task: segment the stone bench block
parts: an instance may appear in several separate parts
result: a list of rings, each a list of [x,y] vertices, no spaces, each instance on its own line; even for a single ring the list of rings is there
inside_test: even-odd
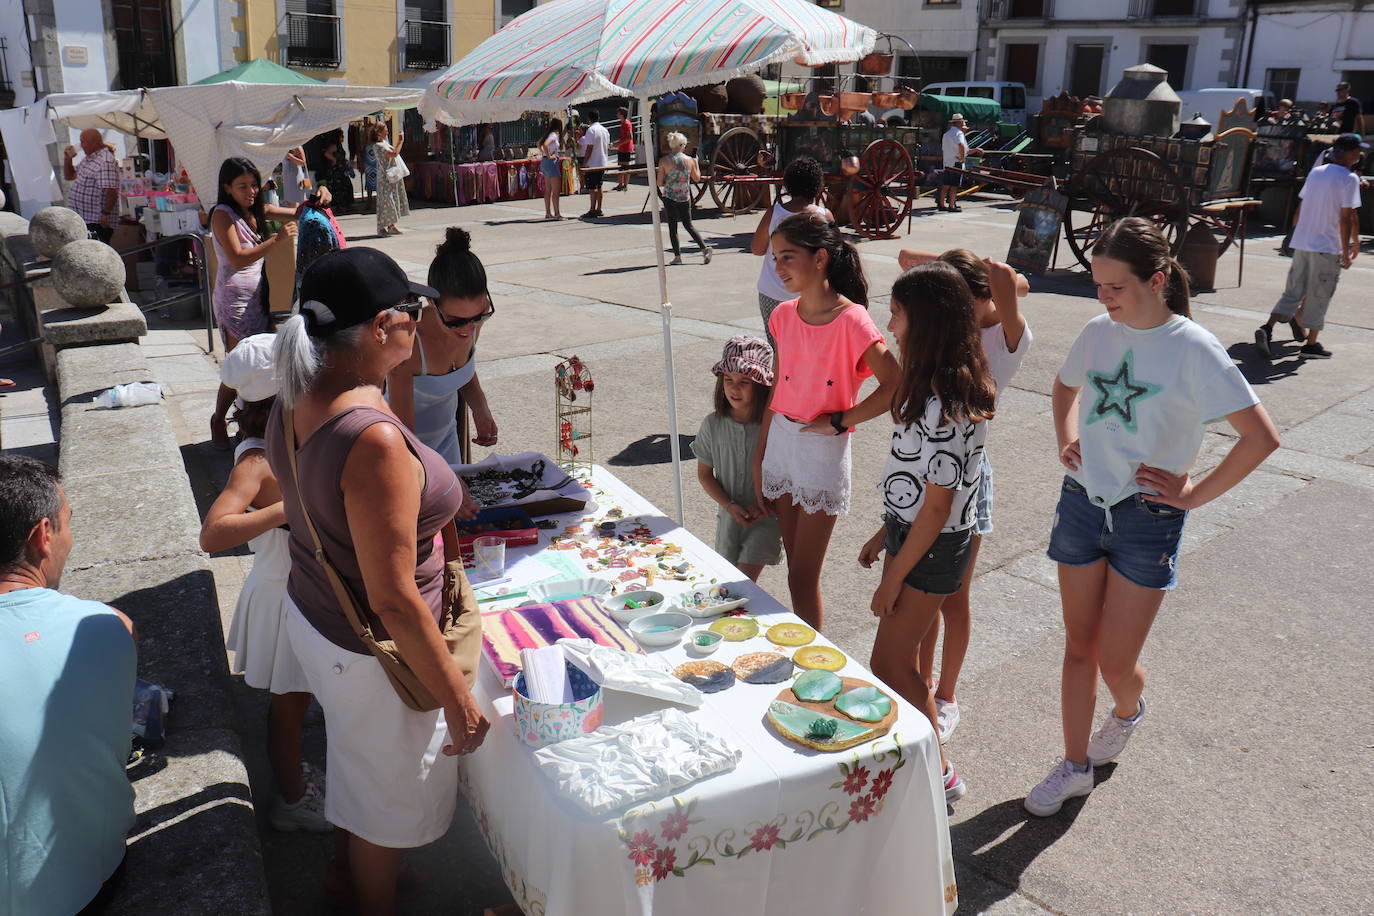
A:
[[[114,385],[153,380],[142,350],[136,342],[100,346],[68,348],[57,354],[57,385],[60,401],[64,405],[71,403],[89,403],[94,396]]]
[[[155,468],[183,468],[179,449],[167,409],[160,404],[115,409],[101,408],[88,403],[67,403],[61,410],[61,428],[64,441],[60,460],[62,474],[72,477],[93,476],[117,472],[136,473]]]
[[[46,311],[42,314],[45,342],[59,350],[67,347],[117,343],[134,341],[147,334],[147,322],[142,312],[132,302],[114,302],[105,307],[80,307],[70,306]]]
[[[107,474],[99,476],[66,475],[66,485],[73,510],[74,547],[68,561],[68,567],[96,566],[199,553],[195,538],[200,526],[200,520],[185,470],[179,467],[162,467],[131,473],[112,467]]]

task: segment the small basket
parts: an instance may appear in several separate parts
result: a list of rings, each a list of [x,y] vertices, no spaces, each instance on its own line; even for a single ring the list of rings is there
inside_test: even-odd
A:
[[[564,704],[544,704],[528,699],[524,671],[517,675],[512,687],[517,734],[520,741],[529,747],[537,748],[593,731],[601,725],[603,720],[603,693],[601,687],[580,669],[568,661],[567,670],[575,701]]]

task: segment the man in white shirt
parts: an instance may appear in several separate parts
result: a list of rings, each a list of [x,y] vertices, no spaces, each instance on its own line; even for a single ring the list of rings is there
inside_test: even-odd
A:
[[[965,158],[970,152],[964,133],[965,120],[962,114],[956,112],[950,120],[948,129],[942,138],[943,166],[941,185],[937,193],[937,208],[943,211],[958,212],[957,193],[960,187],[961,175],[951,169],[962,168]]]
[[[1352,170],[1370,146],[1357,134],[1348,133],[1339,135],[1332,144],[1327,163],[1313,168],[1309,173],[1300,192],[1301,202],[1292,241],[1293,257],[1284,292],[1274,307],[1268,321],[1255,332],[1256,347],[1267,358],[1273,358],[1272,329],[1280,321],[1289,322],[1296,340],[1306,340],[1299,353],[1309,357],[1329,357],[1332,352],[1317,342],[1329,304],[1340,278],[1341,270],[1349,268],[1360,250],[1359,230],[1360,181]],[[1299,325],[1294,317],[1302,306],[1303,324]]]
[[[610,140],[609,131],[600,124],[594,111],[588,111],[583,119],[587,125],[580,141],[580,146],[583,158],[582,163],[583,183],[589,193],[589,208],[583,218],[602,217],[603,193],[602,184],[605,170],[609,165],[609,152]]]

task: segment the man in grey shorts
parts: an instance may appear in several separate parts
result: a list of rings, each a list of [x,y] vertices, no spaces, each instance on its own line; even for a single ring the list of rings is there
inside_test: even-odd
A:
[[[1309,357],[1330,357],[1332,352],[1316,342],[1342,270],[1350,267],[1360,248],[1358,210],[1360,203],[1360,182],[1353,170],[1369,146],[1358,134],[1346,133],[1337,137],[1329,150],[1327,163],[1311,169],[1300,193],[1301,203],[1292,242],[1294,251],[1285,289],[1268,319],[1255,333],[1255,344],[1265,359],[1273,359],[1272,329],[1280,321],[1289,322],[1296,341],[1306,340],[1299,353]],[[1301,305],[1303,318],[1300,325],[1295,317]]]

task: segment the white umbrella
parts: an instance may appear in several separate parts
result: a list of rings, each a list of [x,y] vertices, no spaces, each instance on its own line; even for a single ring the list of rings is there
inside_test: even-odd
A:
[[[463,123],[512,119],[527,110],[560,111],[575,104],[611,96],[638,96],[641,100],[642,143],[649,167],[668,394],[669,439],[673,461],[677,519],[684,519],[672,341],[672,306],[668,296],[659,202],[653,171],[655,158],[648,114],[652,96],[688,87],[727,80],[791,58],[810,66],[857,60],[872,51],[876,32],[805,0],[554,0],[518,17],[471,52],[427,87],[419,109],[427,122]]]

